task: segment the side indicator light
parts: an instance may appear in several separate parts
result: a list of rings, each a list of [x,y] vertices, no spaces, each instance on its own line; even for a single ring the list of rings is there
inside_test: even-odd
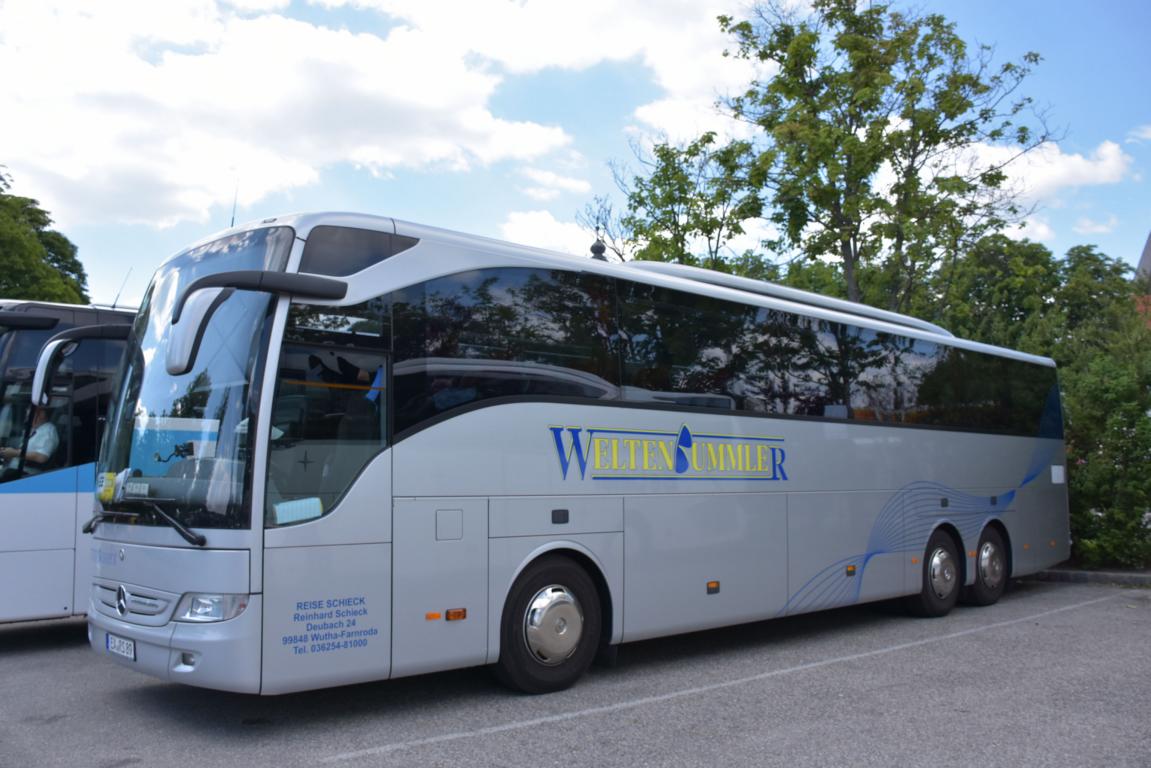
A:
[[[1050,547],[1054,548],[1057,546],[1055,540],[1051,540],[1050,543]]]
[[[709,581],[706,585],[706,591],[708,595],[718,594],[720,591],[720,581]]]
[[[1029,550],[1030,548],[1030,544],[1028,543],[1024,543],[1023,545],[1023,549],[1025,550]]]
[[[912,557],[911,559],[911,563],[914,564],[918,564],[919,562],[919,558],[917,557]]]
[[[977,552],[975,551],[969,551],[968,554],[969,557],[973,558],[976,556]]]
[[[439,612],[429,612],[425,614],[425,619],[428,621],[436,621],[442,619],[442,614]]]
[[[853,577],[856,573],[856,565],[846,565],[846,577]]]
[[[457,608],[455,609],[448,609],[446,612],[446,621],[454,621],[465,620],[467,616],[466,608]]]

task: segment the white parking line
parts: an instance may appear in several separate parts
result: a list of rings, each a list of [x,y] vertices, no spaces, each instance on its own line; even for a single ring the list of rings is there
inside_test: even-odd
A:
[[[606,714],[747,684],[785,675],[868,658],[944,641],[1012,625],[1029,622],[1048,616],[1116,599],[1122,595],[1115,594],[1049,610],[1019,618],[994,623],[934,637],[889,646],[864,652],[807,663],[707,685],[595,707],[527,720],[514,721],[494,726],[389,744],[371,748],[332,755],[321,759],[323,763],[341,762],[366,757],[383,755],[409,749],[495,734],[602,714]]]

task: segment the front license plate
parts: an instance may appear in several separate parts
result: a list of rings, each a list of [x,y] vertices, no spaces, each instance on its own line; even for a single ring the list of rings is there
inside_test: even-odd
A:
[[[111,634],[106,634],[106,647],[109,652],[135,661],[135,644],[133,640],[119,637]]]

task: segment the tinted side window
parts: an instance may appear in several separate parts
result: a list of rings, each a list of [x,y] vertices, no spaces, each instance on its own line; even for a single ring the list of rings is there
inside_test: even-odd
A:
[[[79,343],[75,351],[69,358],[72,375],[72,412],[70,422],[72,454],[70,464],[86,464],[96,460],[104,425],[103,419],[112,395],[114,378],[127,342],[112,340],[84,340]]]
[[[396,431],[402,431],[453,410],[488,398],[541,396],[610,399],[618,396],[618,366],[614,343],[614,291],[611,280],[577,272],[508,268],[474,271],[444,277],[397,292],[391,296],[395,329],[395,357],[394,378]]]
[[[674,405],[734,410],[755,384],[749,384],[749,369],[755,361],[748,347],[753,344],[757,308],[648,285],[624,282],[620,284],[621,328],[624,343],[622,352],[624,393],[626,399],[641,402],[656,402]]]
[[[316,227],[310,233],[303,252],[299,270],[306,273],[339,276],[347,276],[388,258],[415,245],[418,240],[385,232],[355,228],[325,225]]]

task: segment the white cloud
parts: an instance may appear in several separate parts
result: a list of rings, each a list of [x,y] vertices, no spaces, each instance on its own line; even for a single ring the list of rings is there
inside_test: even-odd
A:
[[[512,211],[501,226],[501,237],[506,240],[520,244],[562,252],[577,256],[588,256],[595,236],[574,223],[558,221],[549,211]]]
[[[264,12],[277,10],[281,10],[290,6],[292,0],[221,0],[224,4],[245,12]]]
[[[1128,134],[1128,142],[1136,142],[1144,140],[1151,140],[1151,124],[1146,124],[1133,129]]]
[[[501,119],[487,105],[501,78],[459,55],[446,55],[425,32],[406,27],[393,28],[385,37],[326,28],[274,14],[238,15],[210,0],[132,1],[83,5],[45,0],[8,0],[0,5],[0,71],[23,73],[0,80],[0,101],[13,119],[0,120],[0,146],[6,147],[8,166],[23,188],[33,189],[62,224],[115,220],[172,224],[184,220],[204,220],[213,205],[230,205],[238,176],[241,202],[249,204],[271,194],[315,183],[322,168],[353,162],[379,174],[392,169],[433,167],[460,170],[504,160],[530,161],[570,144],[571,137],[559,127]],[[243,9],[254,12],[275,3],[242,0]]]
[[[703,130],[717,130],[725,134],[741,129],[737,122],[719,119],[714,108],[715,101],[747,86],[756,70],[750,62],[722,55],[723,49],[733,47],[718,25],[718,15],[743,13],[747,4],[741,0],[665,0],[661,3],[596,0],[563,3],[552,0],[440,0],[432,4],[423,0],[314,0],[325,7],[349,6],[374,9],[420,30],[451,55],[476,55],[512,73],[530,73],[549,68],[578,70],[606,61],[637,61],[648,67],[665,96],[636,110],[637,130],[676,141],[697,136]]]
[[[565,193],[574,193],[586,195],[592,188],[590,183],[585,180],[572,177],[562,176],[551,171],[530,167],[519,170],[521,175],[534,182],[535,186],[527,187],[522,190],[527,196],[540,201],[548,201],[556,199]]]
[[[1083,234],[1107,234],[1113,231],[1119,222],[1115,215],[1109,215],[1106,220],[1102,222],[1098,222],[1086,217],[1079,218],[1073,228],[1076,233]]]
[[[1006,235],[1018,240],[1026,239],[1041,242],[1052,242],[1055,238],[1055,232],[1045,217],[1034,215],[1026,218],[1019,226],[1004,231]]]
[[[557,3],[550,0],[309,0],[314,6],[374,9],[387,17],[378,34],[358,34],[288,17],[296,10],[286,0],[143,0],[81,4],[66,0],[5,0],[0,3],[0,71],[22,73],[0,80],[0,103],[20,119],[0,121],[0,143],[22,188],[32,189],[65,225],[118,219],[166,224],[207,218],[211,207],[229,205],[238,176],[242,204],[315,183],[324,169],[350,162],[382,177],[399,168],[463,170],[504,161],[530,162],[567,151],[569,161],[581,161],[563,127],[500,118],[488,103],[503,79],[551,68],[578,70],[607,61],[642,64],[665,93],[633,115],[643,133],[685,138],[707,129],[736,130],[715,115],[714,100],[751,79],[751,64],[719,55],[729,41],[719,30],[716,15],[743,10],[730,0],[671,0],[661,3],[619,3],[609,0]],[[560,182],[538,182],[525,192],[538,199],[552,199],[564,191],[586,193]]]
[[[1046,143],[1011,163],[1007,168],[1008,176],[1018,185],[1025,199],[1050,203],[1061,191],[1086,186],[1113,184],[1122,181],[1128,174],[1133,161],[1116,142],[1104,141],[1088,156],[1076,153],[1066,153],[1055,143]],[[1018,148],[1009,146],[993,147],[982,146],[978,151],[983,162],[1002,162],[1018,152]]]
[[[642,139],[666,141],[672,144],[684,144],[711,130],[722,138],[749,138],[754,131],[748,123],[735,120],[716,107],[715,97],[684,97],[663,99],[640,106],[633,113],[640,125],[634,127],[632,132]]]

